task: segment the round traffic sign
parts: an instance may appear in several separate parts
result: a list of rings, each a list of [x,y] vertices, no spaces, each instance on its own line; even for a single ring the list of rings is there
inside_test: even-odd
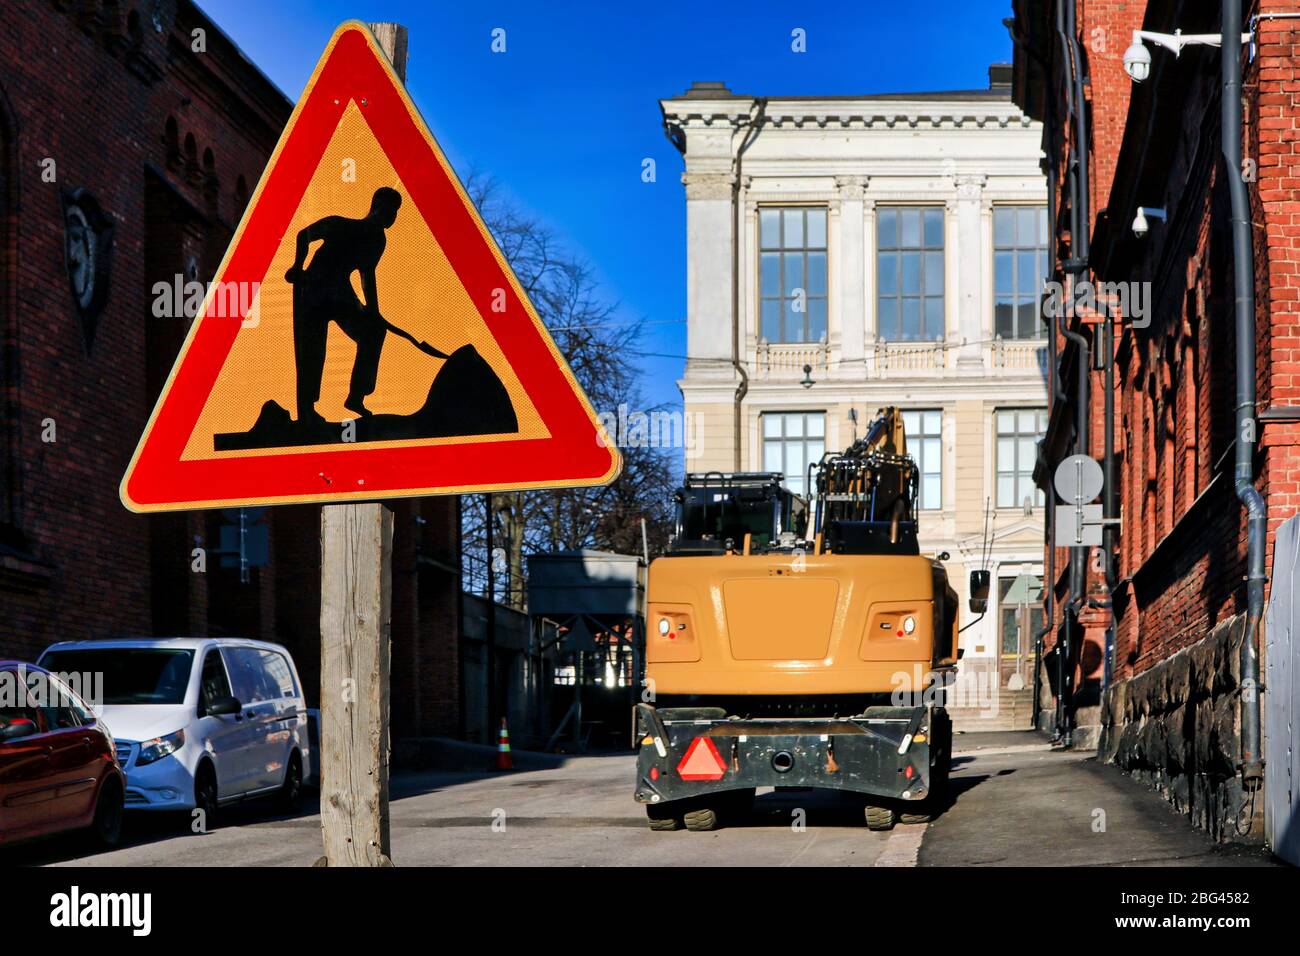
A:
[[[1077,454],[1064,459],[1058,466],[1054,474],[1054,486],[1061,499],[1067,502],[1084,501],[1092,501],[1102,490],[1104,479],[1102,468],[1096,461],[1087,455]]]

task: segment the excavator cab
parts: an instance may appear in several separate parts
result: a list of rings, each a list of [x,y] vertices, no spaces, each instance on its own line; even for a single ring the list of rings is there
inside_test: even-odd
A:
[[[790,548],[802,537],[806,523],[806,506],[803,500],[786,488],[781,473],[734,473],[708,472],[687,474],[683,485],[676,493],[676,527],[668,553],[675,555],[700,554],[724,554],[730,551],[757,553],[785,544]]]

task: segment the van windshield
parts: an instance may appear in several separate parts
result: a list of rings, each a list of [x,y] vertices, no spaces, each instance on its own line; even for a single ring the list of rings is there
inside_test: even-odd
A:
[[[103,703],[109,705],[153,704],[180,704],[184,702],[190,679],[193,651],[181,649],[139,648],[94,648],[51,651],[42,658],[41,666],[56,674],[102,675]],[[93,683],[82,686],[98,686]]]

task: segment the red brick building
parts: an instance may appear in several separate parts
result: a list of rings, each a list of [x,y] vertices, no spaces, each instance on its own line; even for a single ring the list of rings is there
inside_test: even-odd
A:
[[[0,657],[32,659],[55,640],[139,634],[244,635],[279,641],[293,651],[314,705],[319,661],[319,508],[270,508],[270,561],[241,582],[239,570],[218,561],[220,526],[233,518],[216,511],[147,516],[129,514],[118,500],[118,483],[187,329],[187,319],[154,317],[152,288],[158,281],[210,280],[293,105],[190,0],[6,0],[0,26],[0,400]],[[458,517],[455,498],[404,501],[396,505],[393,581],[393,722],[396,735],[456,734],[460,726]],[[204,549],[206,569],[196,570],[195,549]]]
[[[1072,737],[1075,745],[1099,744],[1102,757],[1153,785],[1199,826],[1225,838],[1246,829],[1242,733],[1252,717],[1242,709],[1242,646],[1249,634],[1248,489],[1254,486],[1266,510],[1265,571],[1271,574],[1274,533],[1300,504],[1300,181],[1293,170],[1300,125],[1300,74],[1294,66],[1300,35],[1300,1],[1273,0],[1256,23],[1257,4],[1244,0],[1241,31],[1255,31],[1241,56],[1242,154],[1239,172],[1223,157],[1221,54],[1213,45],[1186,46],[1178,55],[1149,41],[1150,76],[1135,84],[1123,66],[1134,30],[1221,35],[1221,4],[1165,0],[1015,0],[1015,100],[1032,116],[1042,120],[1054,222],[1056,279],[1130,293],[1126,309],[1116,298],[1093,314],[1070,316],[1055,329],[1051,413],[1035,477],[1048,490],[1056,464],[1074,452],[1113,463],[1113,478],[1101,498],[1107,514],[1120,519],[1100,549],[1047,548],[1052,580],[1046,594],[1041,725]],[[1256,414],[1237,418],[1237,342],[1235,262],[1253,259]],[[1233,175],[1245,182],[1252,256],[1233,248]],[[1247,477],[1239,496],[1234,465],[1242,448]],[[1148,230],[1133,227],[1142,209]]]

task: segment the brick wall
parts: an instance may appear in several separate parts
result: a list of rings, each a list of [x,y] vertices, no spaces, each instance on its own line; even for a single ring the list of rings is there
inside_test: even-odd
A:
[[[1087,48],[1101,30],[1107,49],[1088,54],[1091,83],[1093,225],[1103,237],[1091,264],[1110,278],[1151,283],[1151,327],[1118,329],[1115,362],[1115,439],[1122,521],[1117,543],[1120,584],[1110,596],[1096,564],[1089,566],[1089,596],[1113,599],[1116,640],[1113,678],[1097,714],[1104,756],[1158,788],[1196,824],[1224,839],[1237,835],[1220,810],[1243,803],[1234,765],[1239,728],[1236,654],[1244,630],[1246,521],[1233,487],[1235,360],[1233,260],[1227,180],[1219,143],[1220,86],[1218,52],[1190,49],[1178,60],[1149,44],[1164,76],[1153,73],[1139,108],[1121,59],[1132,29],[1144,24],[1163,32],[1218,32],[1218,5],[1093,0],[1078,3],[1081,40]],[[1265,20],[1258,23],[1257,54],[1244,68],[1246,174],[1253,205],[1259,426],[1255,483],[1267,500],[1269,569],[1276,528],[1300,507],[1300,425],[1284,410],[1300,406],[1300,178],[1294,173],[1300,136],[1300,20]],[[1089,453],[1100,460],[1103,444],[1103,379],[1094,372]],[[1136,242],[1128,236],[1135,205],[1167,208],[1169,218]],[[1086,620],[1093,641],[1107,624],[1105,610],[1095,610]],[[1300,12],[1300,0],[1267,4],[1269,12]],[[1073,402],[1076,385],[1071,378],[1061,383]],[[1068,556],[1057,550],[1058,570]]]
[[[1300,407],[1300,175],[1295,171],[1300,158],[1300,70],[1296,70],[1296,56],[1300,49],[1300,20],[1262,20],[1258,27],[1258,87],[1252,100],[1252,115],[1258,118],[1250,153],[1258,162],[1258,205],[1264,229],[1256,232],[1256,254],[1260,288],[1258,305],[1267,337],[1261,337],[1262,381],[1269,404],[1283,408]],[[1280,524],[1300,509],[1300,424],[1266,419],[1260,438],[1266,465],[1269,530],[1268,559],[1271,568],[1275,533]],[[1300,12],[1300,0],[1267,4],[1269,12]]]
[[[1132,32],[1142,26],[1146,4],[1137,0],[1081,0],[1078,5],[1077,19],[1090,82],[1085,92],[1091,111],[1091,156],[1090,173],[1092,213],[1107,208],[1117,160],[1120,150],[1132,87],[1132,82],[1123,68],[1123,55],[1130,42]]]

